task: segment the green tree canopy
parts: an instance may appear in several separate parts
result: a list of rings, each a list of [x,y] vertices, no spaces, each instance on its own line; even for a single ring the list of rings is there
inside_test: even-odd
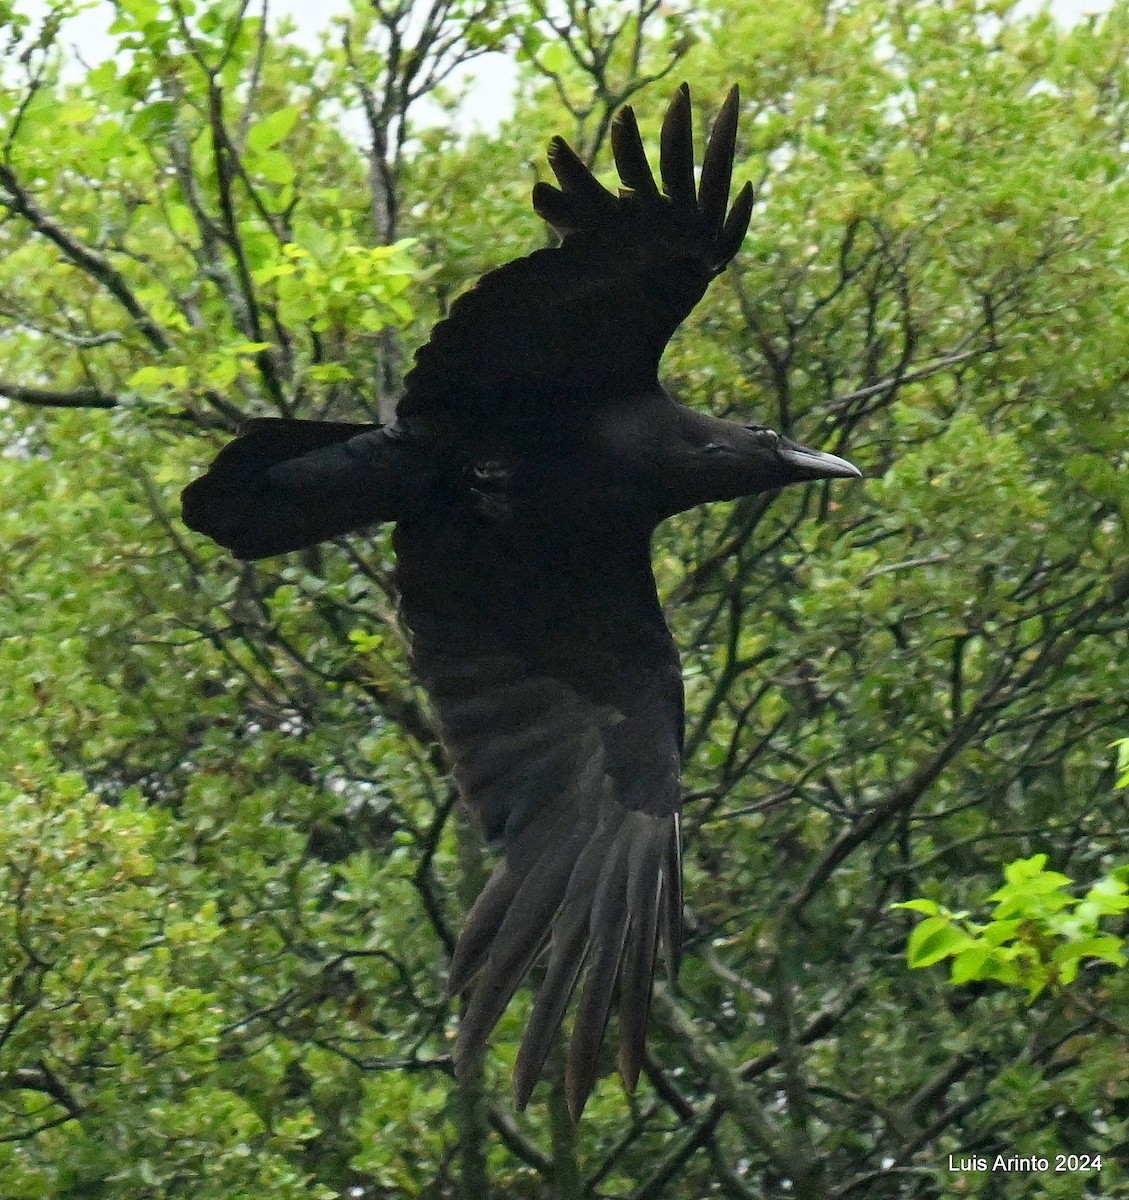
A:
[[[69,1198],[506,1197],[1098,1197],[1129,1189],[1129,978],[1109,943],[1032,998],[991,974],[954,989],[941,970],[909,970],[905,947],[920,919],[980,909],[1008,863],[1043,856],[1059,910],[1079,910],[1124,860],[1129,811],[1111,743],[1129,729],[1129,406],[1123,402],[1129,334],[1129,4],[1068,29],[1003,0],[541,4],[482,0],[354,4],[313,51],[240,2],[116,0],[111,61],[62,69],[70,3],[33,22],[10,0],[0,4],[0,543],[0,888],[0,1196]],[[610,115],[630,99],[648,136],[678,78],[693,82],[702,120],[736,81],[745,107],[738,183],[753,179],[760,198],[744,250],[670,348],[664,377],[687,401],[764,422],[857,461],[866,480],[715,506],[668,523],[655,543],[656,573],[686,666],[688,955],[677,991],[658,995],[645,1082],[627,1098],[609,1068],[577,1131],[568,1124],[558,1075],[516,1116],[506,1095],[521,1012],[504,1019],[480,1076],[455,1084],[448,1054],[457,1012],[442,990],[453,933],[485,870],[484,850],[459,811],[395,622],[390,551],[383,534],[242,566],[179,525],[176,495],[247,415],[369,419],[393,402],[404,363],[453,296],[479,273],[544,241],[527,199],[550,132],[562,132],[605,168]],[[519,60],[517,107],[496,131],[466,135],[421,113],[459,111],[459,67],[491,53]],[[1043,1155],[1048,1172],[951,1171],[948,1156]],[[1100,933],[1123,938],[1125,913],[1111,900]],[[1007,932],[1038,958],[1039,922]]]

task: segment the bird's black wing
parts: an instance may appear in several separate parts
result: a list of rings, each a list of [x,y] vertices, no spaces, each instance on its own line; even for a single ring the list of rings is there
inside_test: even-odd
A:
[[[417,355],[397,411],[401,418],[440,410],[454,414],[485,413],[517,419],[539,411],[539,401],[588,406],[655,388],[658,364],[668,339],[738,249],[747,228],[754,198],[747,184],[727,212],[739,106],[736,87],[730,93],[714,125],[696,188],[689,90],[683,84],[665,117],[660,143],[661,193],[651,174],[632,109],[621,109],[610,132],[622,189],[617,197],[604,188],[562,138],[552,139],[548,158],[561,187],[538,183],[533,190],[533,207],[563,239],[558,247],[543,249],[489,273],[457,300]]]
[[[182,515],[187,526],[214,539],[241,559],[255,559],[299,549],[383,521],[394,520],[426,475],[406,441],[384,426],[337,422],[263,418],[245,422],[237,438],[223,448],[206,473],[187,486],[182,493]]]
[[[544,967],[516,1066],[514,1088],[519,1106],[527,1101],[579,983],[567,1065],[568,1103],[578,1117],[599,1073],[599,1054],[611,1008],[618,1002],[620,1071],[631,1088],[639,1075],[657,947],[662,941],[671,970],[677,969],[682,913],[679,837],[682,688],[678,657],[655,596],[644,534],[631,560],[552,545],[550,530],[535,554],[498,544],[471,524],[419,531],[402,521],[395,534],[402,611],[413,631],[413,664],[430,697],[461,794],[477,813],[487,838],[504,851],[501,861],[471,910],[455,949],[450,981],[451,994],[470,993],[455,1048],[458,1066],[477,1056],[520,983],[540,956]]]

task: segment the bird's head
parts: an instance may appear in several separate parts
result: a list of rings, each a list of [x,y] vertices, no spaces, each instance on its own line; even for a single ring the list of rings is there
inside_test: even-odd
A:
[[[836,478],[859,478],[862,472],[844,458],[804,446],[760,424],[741,424],[682,408],[680,415],[680,437],[666,441],[668,453],[661,473],[669,496],[670,512],[682,511],[702,503],[771,491],[793,484]]]
[[[776,489],[790,484],[837,478],[859,478],[862,474],[852,463],[834,454],[813,449],[798,443],[766,426],[751,424],[729,426],[729,436],[714,437],[701,448],[703,461],[726,465],[717,471],[718,480],[731,475],[741,495]]]

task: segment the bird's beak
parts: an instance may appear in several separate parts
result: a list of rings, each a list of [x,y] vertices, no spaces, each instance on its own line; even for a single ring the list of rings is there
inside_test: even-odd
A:
[[[836,478],[860,478],[862,474],[854,465],[844,459],[832,454],[814,450],[795,443],[785,442],[780,446],[780,455],[791,467],[803,472],[806,477],[811,479]]]

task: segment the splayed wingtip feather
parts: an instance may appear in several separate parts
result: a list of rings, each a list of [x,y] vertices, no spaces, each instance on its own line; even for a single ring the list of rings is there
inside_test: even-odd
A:
[[[719,271],[734,257],[743,242],[750,220],[755,199],[752,184],[747,182],[740,191],[726,219],[716,247],[715,266]]]
[[[698,195],[698,205],[706,227],[711,237],[717,237],[723,227],[731,184],[739,111],[739,93],[735,86],[730,91],[712,127],[703,160]]]
[[[644,149],[635,114],[630,107],[623,107],[613,121],[611,131],[613,154],[618,172],[623,183],[635,193],[647,199],[657,199],[659,192]]]
[[[695,192],[692,118],[688,85],[682,84],[665,115],[660,135],[660,172],[665,192],[676,205],[686,211],[696,210],[697,204]]]
[[[564,139],[558,136],[551,139],[548,156],[550,165],[566,197],[574,198],[577,203],[598,210],[614,210],[615,198],[595,177],[587,166]]]
[[[632,875],[628,883],[628,904],[630,922],[620,969],[619,1021],[620,1033],[618,1064],[626,1089],[631,1092],[635,1091],[642,1062],[653,981],[663,880],[659,867],[666,847],[652,835],[645,850],[632,865]]]
[[[680,968],[683,930],[682,856],[681,851],[681,817],[676,813],[662,869],[664,883],[662,910],[662,938],[665,963],[669,982],[672,988],[676,985]]]

